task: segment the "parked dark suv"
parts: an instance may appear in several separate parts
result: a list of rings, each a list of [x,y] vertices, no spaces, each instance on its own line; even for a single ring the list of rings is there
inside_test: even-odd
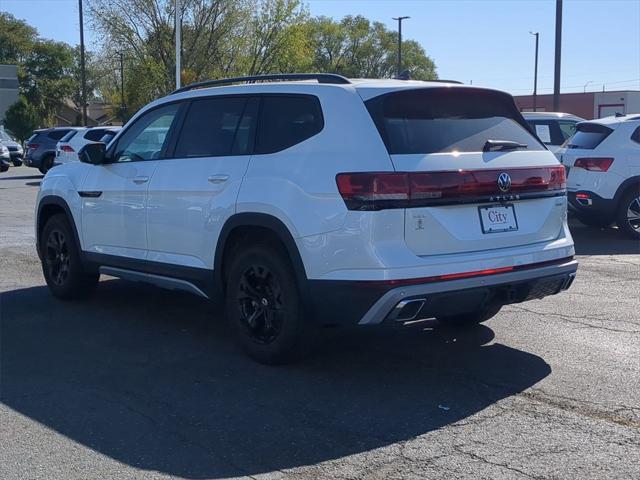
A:
[[[52,167],[55,156],[56,146],[57,142],[71,130],[75,127],[53,127],[55,128],[42,129],[34,131],[33,135],[27,140],[25,147],[25,155],[24,162],[26,166],[37,168],[44,174]]]

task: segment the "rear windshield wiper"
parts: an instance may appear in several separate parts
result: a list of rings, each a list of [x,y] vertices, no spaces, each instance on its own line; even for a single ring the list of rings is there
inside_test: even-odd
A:
[[[512,150],[519,149],[527,149],[528,145],[513,141],[503,140],[488,140],[484,143],[483,151],[487,152]]]

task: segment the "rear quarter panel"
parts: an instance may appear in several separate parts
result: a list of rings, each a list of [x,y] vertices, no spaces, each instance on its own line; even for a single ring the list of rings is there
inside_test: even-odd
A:
[[[336,186],[336,175],[341,172],[366,171],[392,171],[393,167],[388,154],[371,118],[355,89],[326,87],[316,89],[312,92],[318,97],[323,111],[324,127],[321,132],[301,143],[278,153],[252,156],[237,199],[237,213],[252,212],[270,214],[281,220],[291,231],[294,238],[309,236],[336,230],[343,226],[348,212]]]

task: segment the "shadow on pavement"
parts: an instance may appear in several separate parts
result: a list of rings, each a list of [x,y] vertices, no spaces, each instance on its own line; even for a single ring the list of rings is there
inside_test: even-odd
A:
[[[29,176],[11,176],[0,178],[0,181],[17,180],[26,180],[41,179],[45,176],[41,175],[31,175]]]
[[[30,186],[35,186],[39,187],[41,184],[41,182],[37,181],[39,182],[26,182],[25,185]]]
[[[576,255],[605,255],[628,254],[640,254],[640,242],[626,237],[618,229],[613,227],[603,228],[587,227],[580,225],[576,225],[572,223],[570,228],[575,244]]]
[[[16,411],[96,451],[131,466],[191,478],[216,478],[253,474],[313,464],[367,451],[418,436],[473,415],[498,401],[534,385],[550,373],[550,367],[540,357],[499,344],[490,344],[494,331],[483,325],[464,332],[442,328],[427,329],[423,327],[356,331],[331,336],[310,358],[296,365],[275,368],[256,365],[235,348],[223,323],[210,320],[218,315],[210,305],[195,297],[116,280],[103,281],[95,295],[87,302],[69,303],[54,300],[44,286],[4,292],[0,299],[1,342],[0,401]]]

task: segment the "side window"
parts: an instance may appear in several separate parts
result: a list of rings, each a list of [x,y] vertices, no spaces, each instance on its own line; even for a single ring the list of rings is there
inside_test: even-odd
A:
[[[76,135],[77,131],[75,130],[71,130],[65,134],[60,140],[62,142],[68,142]]]
[[[87,132],[84,136],[84,139],[91,141],[97,142],[101,139],[105,132],[105,129],[101,128],[96,128],[98,129],[92,129]]]
[[[278,152],[300,143],[320,132],[324,126],[321,108],[318,99],[312,96],[264,96],[262,102],[262,110],[256,145],[256,153],[265,154]]]
[[[249,100],[245,97],[225,97],[221,96],[195,100],[191,104],[185,118],[176,146],[174,157],[179,158],[224,156],[246,154],[249,150],[249,132],[254,122],[252,116],[248,114],[248,103],[254,104],[255,100]]]
[[[563,121],[559,121],[559,126],[563,139],[562,143],[575,134],[577,122]]]
[[[640,144],[640,126],[638,127],[637,127],[630,137],[632,141],[633,141]]]
[[[550,122],[540,121],[532,121],[531,124],[536,135],[546,146],[552,144],[551,127]]]
[[[152,160],[161,158],[168,136],[169,131],[177,115],[180,105],[176,103],[157,108],[145,114],[134,122],[120,138],[115,148],[112,161],[117,162],[123,162]]]
[[[70,130],[56,130],[49,132],[48,137],[53,140],[58,141],[64,137],[69,131]]]
[[[100,142],[107,144],[114,138],[117,132],[107,130],[109,131],[105,131],[104,135],[99,139],[99,143]]]

